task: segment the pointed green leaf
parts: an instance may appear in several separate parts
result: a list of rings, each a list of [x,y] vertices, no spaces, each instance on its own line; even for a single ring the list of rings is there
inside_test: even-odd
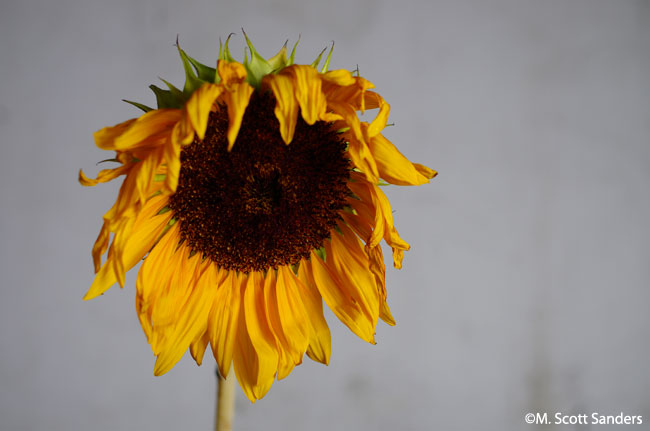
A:
[[[122,99],[122,101],[132,105],[140,109],[145,112],[145,113],[153,110],[153,108],[151,108],[143,104],[136,102],[124,99]]]
[[[178,99],[178,98],[173,95],[171,91],[162,89],[153,84],[148,87],[155,93],[157,101],[158,109],[167,108],[180,108],[182,105]]]
[[[216,68],[213,68],[201,63],[188,55],[187,57],[190,62],[194,67],[198,75],[198,78],[204,81],[209,82],[213,82],[215,78],[216,72]]]
[[[298,39],[299,40],[295,43],[290,56],[288,60],[287,61],[286,65],[289,66],[293,64],[294,64],[295,54],[295,52],[299,42],[300,42],[300,34]]]
[[[286,56],[288,40],[286,40],[283,46],[277,54],[271,58],[267,60],[269,64],[274,72],[286,67],[287,63],[287,59]]]
[[[252,43],[246,34],[242,28],[242,31],[251,54],[250,63],[245,58],[244,65],[247,71],[247,80],[252,87],[259,88],[263,76],[269,74],[273,69],[269,63],[257,52]]]
[[[322,56],[327,49],[328,48],[324,48],[320,53],[313,63],[312,62],[311,67],[316,68],[317,68],[318,65],[322,57]]]
[[[230,33],[222,49],[221,42],[220,40],[220,47],[219,58],[228,62],[234,62],[235,60],[232,56],[230,52],[228,47],[230,38],[234,35],[234,33]]]
[[[177,42],[177,46],[183,65],[186,77],[185,84],[184,83],[183,93],[185,96],[187,98],[203,84],[203,81],[198,78],[193,67],[190,62],[188,57]]]
[[[334,45],[334,41],[332,41],[332,45],[329,52],[325,62],[320,72],[321,73],[325,73],[328,71],[329,67],[330,60],[333,52]]]

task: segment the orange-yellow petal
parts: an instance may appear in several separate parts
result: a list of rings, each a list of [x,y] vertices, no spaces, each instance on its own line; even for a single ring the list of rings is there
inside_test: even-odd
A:
[[[273,74],[264,76],[263,84],[271,89],[276,99],[276,106],[274,111],[280,126],[280,133],[285,143],[288,144],[292,141],[298,116],[298,102],[295,95],[295,90],[293,80],[291,77],[282,74],[272,75]]]
[[[264,293],[264,274],[254,271],[249,274],[244,294],[244,306],[245,326],[240,324],[239,331],[246,331],[251,344],[255,351],[257,359],[257,366],[254,373],[252,392],[257,399],[262,398],[272,385],[277,369],[279,357],[275,339],[268,323],[266,304]],[[237,360],[235,356],[235,366],[237,366]]]
[[[123,268],[127,271],[137,264],[152,247],[171,217],[171,212],[160,215],[156,215],[163,206],[167,198],[162,196],[151,199],[145,206],[133,224],[135,231],[131,233],[123,244],[123,248],[120,253]],[[102,294],[116,282],[118,278],[114,271],[114,266],[111,260],[115,259],[113,247],[112,245],[107,260],[101,268],[87,293],[84,297],[84,300],[88,300]]]
[[[115,139],[125,133],[133,124],[137,119],[131,119],[114,126],[108,127],[103,128],[98,131],[94,133],[94,137],[96,145],[101,149],[106,150],[115,150],[116,148],[114,143]]]
[[[190,295],[182,293],[182,297],[187,298],[184,302],[177,301],[175,305],[179,308],[175,314],[173,326],[167,335],[160,354],[157,358],[154,370],[154,375],[162,375],[171,369],[182,357],[192,343],[203,338],[207,328],[208,314],[211,308],[216,290],[211,283],[210,277],[206,271],[201,272],[202,268],[201,258],[198,254],[190,258],[184,275],[179,281],[180,285],[170,286],[171,289],[184,290]]]
[[[343,286],[344,281],[341,281],[338,274],[322,261],[320,257],[311,251],[309,266],[313,275],[316,285],[323,299],[336,316],[354,333],[364,340],[374,344],[374,328],[371,323],[364,314],[360,306],[351,296],[347,294]]]
[[[236,275],[234,271],[226,271],[227,274],[225,278],[220,284],[217,289],[212,309],[209,317],[208,326],[213,353],[219,368],[220,375],[224,377],[228,376],[232,361],[239,318],[241,298],[241,276]]]
[[[199,89],[195,91],[187,102],[184,109],[193,128],[201,141],[204,137],[208,121],[208,115],[212,108],[215,101],[223,91],[223,86],[209,83],[204,83]]]
[[[230,151],[234,145],[236,139],[239,132],[245,111],[254,90],[248,83],[244,82],[240,84],[234,84],[232,87],[232,91],[229,91],[224,94],[224,100],[227,106],[228,115],[229,121],[227,134],[228,142],[228,151]]]
[[[436,172],[421,165],[416,165],[411,162],[387,139],[383,135],[379,134],[370,139],[370,150],[377,164],[380,177],[392,184],[401,185],[421,185],[429,182],[429,179],[436,175]]]
[[[158,109],[147,112],[133,122],[126,131],[114,139],[112,149],[119,150],[125,150],[156,142],[160,136],[168,134],[174,126],[181,118],[181,110],[177,109]],[[99,142],[97,136],[95,136],[96,141],[99,147]]]
[[[327,105],[326,99],[321,87],[321,79],[316,69],[306,65],[293,65],[284,69],[281,73],[286,74],[292,77],[294,82],[296,98],[300,107],[302,116],[307,124],[311,125],[320,120],[325,116]]]
[[[331,334],[323,313],[322,298],[317,289],[313,276],[307,267],[307,263],[304,258],[300,264],[298,272],[298,277],[301,282],[298,286],[309,319],[310,327],[310,339],[307,351],[308,356],[312,359],[327,365],[329,362],[331,351]]]

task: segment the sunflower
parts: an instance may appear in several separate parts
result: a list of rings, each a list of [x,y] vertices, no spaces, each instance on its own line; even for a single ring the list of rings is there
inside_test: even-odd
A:
[[[220,49],[216,70],[197,61],[178,48],[187,79],[182,90],[166,82],[168,90],[151,85],[157,99],[158,109],[127,101],[146,112],[140,117],[97,131],[94,136],[98,148],[115,152],[116,168],[101,170],[94,180],[79,172],[81,185],[91,186],[125,176],[114,206],[103,216],[103,225],[92,250],[96,276],[84,300],[99,296],[117,282],[123,287],[126,272],[143,259],[137,278],[136,308],[139,320],[156,357],[154,375],[168,372],[188,350],[199,366],[209,344],[222,376],[228,376],[232,366],[243,391],[252,402],[263,397],[276,379],[285,378],[305,355],[327,365],[330,357],[330,332],[323,314],[323,301],[352,332],[372,344],[378,319],[395,324],[386,300],[384,260],[380,240],[392,248],[393,266],[400,269],[404,251],[410,248],[394,228],[390,204],[379,185],[424,185],[437,173],[422,165],[410,162],[380,133],[387,124],[389,106],[367,80],[346,70],[328,70],[332,49],[318,71],[323,51],[312,65],[294,64],[295,45],[288,58],[286,46],[266,61],[246,38],[250,53],[241,64],[232,58],[226,42]],[[358,112],[377,110],[371,122],[360,121]]]

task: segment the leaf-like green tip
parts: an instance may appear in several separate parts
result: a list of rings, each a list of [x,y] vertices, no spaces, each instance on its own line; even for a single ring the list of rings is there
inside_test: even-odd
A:
[[[222,45],[220,40],[220,45],[219,58],[222,60],[229,62],[234,62],[235,60],[232,56],[229,49],[229,42],[230,38],[234,35],[234,33],[230,33],[226,40],[226,42]]]
[[[328,48],[324,48],[320,53],[318,56],[311,65],[311,67],[316,68],[318,67],[318,63],[319,64],[323,54],[324,54],[327,49]]]
[[[171,91],[162,89],[153,84],[148,87],[154,92],[157,100],[158,109],[169,108],[178,108],[182,107],[183,102]]]
[[[266,59],[263,58],[257,51],[243,29],[242,30],[247,44],[251,54],[250,62],[246,56],[243,64],[247,72],[247,80],[252,87],[259,88],[263,76],[267,75],[273,71],[273,68]]]
[[[287,65],[287,58],[286,58],[288,39],[278,53],[274,56],[267,60],[273,71],[279,70],[283,68]]]
[[[183,64],[184,69],[186,78],[183,90],[183,95],[187,98],[203,84],[203,82],[197,75],[188,57],[185,52],[181,49],[177,39],[176,45]]]
[[[326,59],[324,64],[320,72],[321,73],[325,73],[328,71],[329,67],[329,65],[333,51],[334,45],[334,41],[332,41],[332,45]]]
[[[122,99],[122,101],[132,105],[140,109],[145,112],[145,113],[153,110],[153,108],[152,108],[140,103],[124,99]]]
[[[290,66],[290,65],[294,64],[295,56],[296,49],[300,41],[301,35],[299,35],[299,37],[295,44],[294,45],[292,51],[288,60],[287,61],[286,66]]]

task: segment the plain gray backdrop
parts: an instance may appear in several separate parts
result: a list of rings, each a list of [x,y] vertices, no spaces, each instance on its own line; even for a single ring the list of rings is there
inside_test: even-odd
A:
[[[209,354],[200,368],[187,356],[166,376],[153,377],[153,356],[134,313],[135,270],[127,278],[127,286],[86,303],[80,300],[93,279],[90,251],[105,212],[115,199],[119,183],[83,188],[75,181],[79,168],[94,176],[98,161],[112,156],[95,148],[92,132],[140,114],[121,98],[155,104],[147,86],[161,77],[182,85],[183,73],[174,44],[178,33],[182,48],[205,63],[215,62],[219,40],[236,31],[231,47],[236,58],[243,58],[242,26],[264,56],[272,56],[288,38],[291,44],[301,35],[297,61],[309,64],[324,47],[335,41],[332,68],[360,69],[392,106],[388,136],[409,158],[440,171],[440,176],[424,187],[389,187],[397,229],[412,246],[401,271],[387,268],[389,302],[399,325],[378,324],[376,347],[359,340],[329,314],[334,350],[329,368],[306,359],[287,379],[275,383],[268,395],[253,406],[237,388],[235,430],[534,430],[523,421],[527,412],[643,415],[645,424],[624,429],[650,429],[650,192],[650,2],[638,0],[350,1],[81,0],[2,0],[0,7],[0,205],[2,237],[0,252],[0,430],[210,430],[215,396],[214,361]],[[592,429],[588,427],[551,426],[538,429]]]

